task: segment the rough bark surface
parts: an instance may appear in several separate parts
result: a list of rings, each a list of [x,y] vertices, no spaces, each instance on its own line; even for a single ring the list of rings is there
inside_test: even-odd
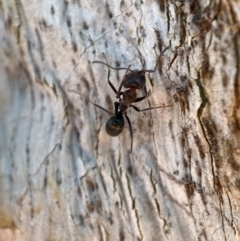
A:
[[[240,3],[236,1],[171,1],[161,0],[129,1],[96,1],[92,0],[52,1],[2,0],[0,4],[0,206],[0,241],[95,240],[193,241],[197,240],[228,241],[240,240],[240,107],[240,68],[239,64],[240,38]],[[90,100],[112,111],[115,95],[107,83],[107,66],[91,63],[95,60],[106,61],[103,52],[111,66],[127,67],[130,63],[132,69],[153,68],[160,53],[165,47],[169,47],[161,59],[156,73],[147,75],[148,99],[135,104],[140,108],[172,104],[174,106],[140,113],[129,109],[128,114],[132,122],[134,136],[133,151],[131,156],[129,130],[126,123],[123,133],[117,137],[109,137],[105,131],[105,122],[109,117],[107,113],[91,104]],[[125,71],[111,70],[110,78],[117,89]]]

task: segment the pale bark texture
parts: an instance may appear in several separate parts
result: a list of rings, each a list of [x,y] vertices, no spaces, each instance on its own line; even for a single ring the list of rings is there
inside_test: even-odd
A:
[[[240,240],[240,64],[240,2],[223,0],[208,1],[124,0],[120,1],[74,0],[43,0],[39,1],[21,0],[0,0],[0,241],[96,241],[100,240],[187,241],[231,241]],[[116,95],[108,84],[108,68],[100,64],[91,64],[95,60],[106,61],[112,66],[128,67],[131,63],[131,69],[153,69],[160,52],[169,47],[160,59],[156,73],[146,73],[147,80],[148,98],[135,104],[141,109],[153,106],[174,105],[140,113],[129,107],[128,113],[133,129],[133,151],[130,155],[131,140],[127,121],[121,135],[112,138],[105,131],[105,124],[110,115],[92,104],[97,103],[113,113]],[[117,89],[126,71],[110,69],[110,79]],[[144,94],[139,90],[138,96]]]

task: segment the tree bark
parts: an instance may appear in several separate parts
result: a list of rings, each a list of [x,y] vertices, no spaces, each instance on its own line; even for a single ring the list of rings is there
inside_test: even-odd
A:
[[[134,1],[53,1],[1,0],[0,8],[0,149],[0,241],[55,240],[142,240],[151,241],[240,240],[240,107],[240,80],[239,67],[240,31],[240,3],[236,1]],[[112,138],[105,131],[105,123],[109,117],[108,113],[92,104],[97,104],[114,113],[116,96],[108,84],[108,68],[100,64],[92,64],[94,60],[103,61],[114,67],[128,67],[131,63],[131,69],[153,69],[160,54],[165,47],[169,47],[161,57],[156,73],[146,73],[148,98],[135,104],[141,109],[153,106],[174,105],[139,113],[129,107],[128,113],[133,129],[133,149],[131,154],[131,140],[127,123],[121,135]],[[126,71],[110,70],[110,79],[117,89]]]

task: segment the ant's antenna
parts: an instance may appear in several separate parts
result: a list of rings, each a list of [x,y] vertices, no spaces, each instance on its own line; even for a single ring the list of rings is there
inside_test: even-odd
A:
[[[156,71],[157,67],[161,57],[164,53],[169,47],[166,47],[161,53],[159,56],[155,66],[153,70],[144,70],[142,71],[153,73]]]
[[[106,63],[105,63],[101,61],[94,61],[91,63],[99,63],[105,65],[110,68],[116,70],[127,70],[128,68],[114,67],[111,66]],[[130,71],[131,71],[131,70],[130,69]]]

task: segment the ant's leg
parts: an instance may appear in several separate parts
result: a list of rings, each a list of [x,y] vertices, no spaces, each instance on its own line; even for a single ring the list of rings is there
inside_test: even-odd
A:
[[[116,89],[109,79],[110,75],[110,71],[108,67],[108,83],[112,89],[115,93],[116,94],[117,94],[117,90]]]
[[[108,83],[112,89],[115,93],[116,95],[117,93],[117,91],[113,84],[112,84],[110,80],[108,80]],[[122,95],[124,93],[122,92],[121,91],[119,95]]]
[[[116,94],[117,94],[117,90],[116,89],[109,79],[110,79],[110,72],[109,68],[112,67],[108,65],[107,59],[104,53],[103,55],[106,61],[108,69],[107,80],[108,78],[108,83],[112,89],[115,93]]]
[[[146,95],[143,96],[138,98],[133,102],[139,102],[143,100],[148,96]]]
[[[137,102],[141,101],[147,97],[147,90],[145,85],[144,89],[145,95],[141,97],[138,98],[134,101],[132,102]]]
[[[136,111],[141,112],[150,110],[160,108],[173,106],[174,105],[169,105],[161,106],[151,107],[143,109],[139,109],[139,108],[133,105],[129,105],[136,110]]]
[[[103,110],[108,113],[108,114],[113,115],[112,113],[103,107],[93,102],[86,96],[75,90],[70,90],[68,91],[76,93],[82,96],[87,99],[90,103],[99,108]]]
[[[103,110],[111,115],[114,115],[112,113],[103,107],[97,104],[96,104],[93,102],[89,100],[93,105]]]
[[[121,94],[121,90],[126,78],[127,73],[130,68],[131,65],[129,65],[126,71],[122,81],[118,89],[116,96],[116,98],[119,98]]]
[[[110,66],[106,65],[108,66],[108,83],[114,92],[116,94],[117,94],[117,90],[116,89],[112,83],[109,79],[110,79],[110,69],[109,71]],[[105,55],[105,54],[103,55],[107,63],[107,59]],[[121,92],[120,94],[122,94]]]
[[[128,123],[130,132],[131,142],[131,153],[132,153],[133,139],[133,134],[131,122],[129,118],[125,112],[124,114],[126,119]]]
[[[117,94],[117,90],[116,89],[109,79],[108,78],[108,83],[112,89],[115,93],[116,94]]]
[[[93,102],[88,98],[89,102],[95,106],[103,110],[108,113],[108,114],[113,115],[112,113],[103,107]]]

